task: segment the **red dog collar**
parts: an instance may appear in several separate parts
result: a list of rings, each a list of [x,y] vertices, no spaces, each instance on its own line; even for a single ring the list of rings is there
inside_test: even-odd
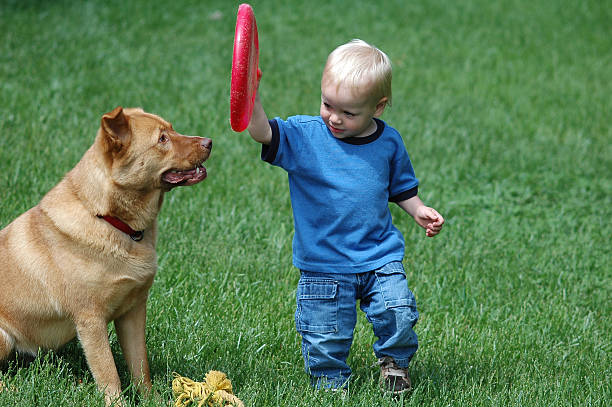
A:
[[[103,216],[104,215],[97,215],[97,217],[103,219],[109,223],[116,228],[130,236],[132,240],[137,241],[142,240],[144,233],[143,231],[135,231],[128,225],[126,223],[115,217],[107,215]]]

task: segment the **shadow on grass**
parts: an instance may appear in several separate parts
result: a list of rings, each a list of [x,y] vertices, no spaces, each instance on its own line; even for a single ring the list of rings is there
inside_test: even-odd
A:
[[[36,358],[35,356],[28,354],[21,354],[14,351],[9,357],[2,361],[0,361],[0,372],[4,375],[8,374],[16,369],[20,369],[27,368]]]
[[[7,375],[15,374],[20,369],[27,369],[35,365],[47,364],[51,365],[56,364],[65,364],[76,378],[80,378],[84,375],[90,375],[86,360],[82,350],[76,339],[75,339],[57,350],[39,350],[37,355],[33,355],[26,353],[22,353],[15,351],[6,359],[0,362],[0,373]]]

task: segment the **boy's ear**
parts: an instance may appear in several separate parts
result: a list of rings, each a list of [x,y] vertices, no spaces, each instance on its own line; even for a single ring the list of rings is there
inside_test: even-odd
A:
[[[376,109],[374,115],[375,117],[379,117],[383,113],[386,106],[388,102],[388,97],[383,97],[378,101],[376,105]]]

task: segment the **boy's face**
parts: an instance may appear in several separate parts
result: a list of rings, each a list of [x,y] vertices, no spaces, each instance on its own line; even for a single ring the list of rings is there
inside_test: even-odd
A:
[[[333,136],[337,138],[360,137],[364,137],[369,135],[375,131],[376,125],[372,119],[381,115],[386,104],[387,98],[383,98],[378,101],[373,100],[371,96],[365,92],[354,91],[353,89],[343,85],[339,86],[332,81],[327,81],[323,80],[321,88],[321,100],[320,115]]]

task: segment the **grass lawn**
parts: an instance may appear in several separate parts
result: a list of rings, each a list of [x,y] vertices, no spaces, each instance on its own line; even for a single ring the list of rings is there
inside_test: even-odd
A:
[[[253,406],[610,406],[612,395],[612,6],[602,0],[413,1],[253,0],[259,29],[262,71],[261,98],[269,117],[318,113],[320,72],[331,49],[355,37],[381,47],[394,61],[393,105],[382,117],[402,133],[420,182],[421,199],[441,212],[448,221],[441,235],[431,240],[395,205],[390,209],[406,240],[405,267],[422,316],[417,327],[421,347],[410,368],[415,390],[410,398],[393,400],[378,390],[371,328],[360,312],[350,359],[355,376],[347,398],[309,390],[293,318],[298,271],[291,266],[292,218],[285,172],[259,160],[260,147],[246,134],[235,134],[229,127],[229,84],[235,17],[239,2],[223,0],[126,1],[0,0],[0,227],[31,207],[75,164],[93,141],[101,116],[118,105],[140,106],[169,120],[180,133],[211,137],[215,145],[208,164],[209,178],[202,184],[169,192],[159,218],[158,274],[150,296],[147,333],[154,388],[170,401],[172,371],[199,381],[209,369],[225,371],[232,381],[238,397]],[[10,390],[0,391],[0,406],[103,406],[77,341],[55,352],[42,353],[32,363],[11,362],[0,371],[0,379]],[[128,399],[139,406],[155,405],[134,395],[115,335],[111,330],[112,344]]]

